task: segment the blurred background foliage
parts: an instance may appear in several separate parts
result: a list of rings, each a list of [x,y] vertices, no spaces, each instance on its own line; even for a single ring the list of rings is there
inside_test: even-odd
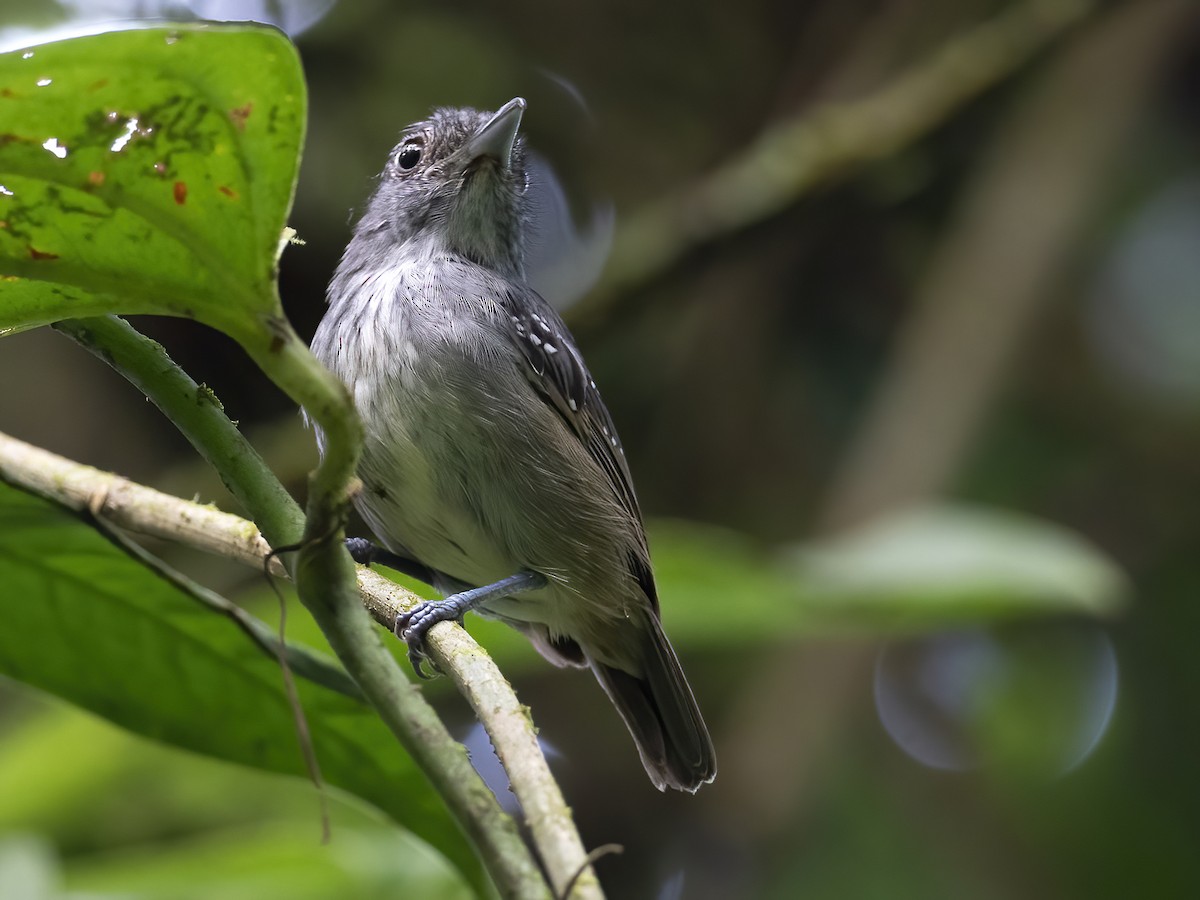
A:
[[[1196,592],[1200,586],[1200,170],[1200,10],[1185,0],[880,0],[849,3],[414,2],[61,2],[9,0],[0,14],[0,43],[10,48],[97,16],[243,17],[275,22],[295,36],[308,74],[312,110],[293,223],[306,243],[283,256],[283,300],[302,335],[321,317],[324,286],[396,132],[435,105],[496,106],[517,93],[529,99],[526,135],[562,178],[581,224],[611,203],[617,222],[610,264],[593,294],[566,312],[621,430],[651,529],[667,621],[717,740],[722,774],[696,797],[660,796],[649,787],[621,726],[586,674],[553,671],[505,629],[471,621],[530,705],[588,845],[625,845],[598,865],[611,897],[1183,897],[1200,895]],[[312,786],[161,748],[8,681],[0,686],[0,878],[4,896],[288,897],[465,896],[447,863],[354,800],[334,795],[334,842],[323,848]],[[61,337],[42,330],[4,339],[0,353],[0,428],[25,440],[181,495],[230,503],[170,425],[118,378]],[[298,495],[315,452],[296,415],[229,340],[185,320],[139,320],[197,380],[205,382]],[[274,601],[254,574],[165,547],[173,563],[272,620]],[[487,747],[447,684],[429,688],[481,762]],[[288,617],[295,638],[320,643],[300,614]]]

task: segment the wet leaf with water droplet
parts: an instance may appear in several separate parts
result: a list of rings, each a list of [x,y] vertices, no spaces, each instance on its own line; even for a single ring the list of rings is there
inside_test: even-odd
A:
[[[191,315],[245,342],[264,346],[269,340],[262,322],[279,314],[275,282],[276,251],[292,198],[305,122],[305,87],[295,47],[272,28],[242,26],[178,26],[107,33],[38,46],[36,72],[30,71],[29,50],[0,54],[0,219],[0,276],[16,277],[0,295],[0,329],[20,330],[61,319],[114,312]],[[54,100],[48,103],[41,81],[53,84]]]

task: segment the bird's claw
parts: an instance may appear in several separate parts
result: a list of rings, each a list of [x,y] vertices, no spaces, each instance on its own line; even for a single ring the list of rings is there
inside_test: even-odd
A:
[[[409,649],[409,659],[418,676],[422,678],[433,677],[424,675],[423,663],[428,661],[435,674],[439,671],[425,648],[427,634],[432,627],[442,621],[456,621],[461,625],[466,612],[497,596],[507,596],[544,587],[546,583],[545,577],[536,573],[523,571],[492,584],[460,591],[451,595],[440,601],[423,601],[408,611],[397,616],[393,629],[396,636],[405,642]]]
[[[461,616],[457,615],[444,602],[424,601],[412,609],[397,616],[393,629],[396,636],[408,646],[408,659],[418,677],[424,679],[430,679],[441,673],[429,654],[426,647],[428,631],[440,621],[461,620]],[[431,672],[427,675],[424,669],[424,663],[429,663]]]

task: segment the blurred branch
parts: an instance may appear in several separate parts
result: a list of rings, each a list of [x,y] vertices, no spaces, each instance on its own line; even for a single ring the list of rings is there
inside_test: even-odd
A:
[[[1119,7],[1078,37],[998,132],[918,293],[914,313],[899,335],[894,356],[826,504],[825,528],[847,525],[939,492],[951,481],[1021,345],[1028,340],[1040,308],[1055,298],[1053,287],[1078,240],[1123,140],[1143,109],[1174,40],[1196,8],[1187,0],[1145,0]],[[780,827],[817,780],[815,771],[868,685],[875,648],[859,645],[841,648],[817,666],[808,650],[800,657],[793,651],[768,660],[747,686],[737,721],[725,726],[737,742],[726,751],[726,771],[742,775],[724,787],[737,802],[751,844]],[[779,715],[804,703],[809,716]]]
[[[669,270],[695,248],[735,233],[787,208],[812,187],[866,163],[891,156],[945,120],[955,110],[1020,67],[1036,52],[1088,15],[1094,6],[1094,0],[1029,0],[955,38],[871,96],[855,101],[830,104],[771,126],[740,155],[697,182],[630,215],[617,232],[605,277],[591,295],[570,310],[571,327],[578,333],[598,326],[631,299],[637,287]]]
[[[1153,0],[1121,8],[1080,39],[991,145],[915,297],[913,313],[902,326],[892,359],[829,493],[824,519],[826,529],[840,527],[941,492],[954,476],[1019,350],[1033,332],[1040,309],[1057,296],[1052,289],[1089,218],[1124,136],[1130,132],[1165,57],[1164,46],[1192,6],[1179,0]],[[1119,77],[1112,70],[1113,59],[1122,59]]]
[[[437,625],[429,632],[428,647],[438,667],[449,675],[471,704],[500,757],[556,891],[561,891],[582,868],[585,876],[575,881],[571,897],[580,900],[603,897],[563,797],[546,763],[531,718],[494,662],[460,625],[448,622]],[[270,548],[253,522],[169,495],[61,457],[0,433],[0,479],[76,511],[87,510],[132,533],[178,542],[261,569]],[[361,601],[377,623],[391,630],[397,616],[421,602],[420,598],[368,568],[356,567]],[[271,564],[274,574],[286,575],[276,558]]]

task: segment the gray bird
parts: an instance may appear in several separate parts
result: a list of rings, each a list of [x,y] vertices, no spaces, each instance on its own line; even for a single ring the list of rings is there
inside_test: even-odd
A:
[[[625,721],[653,784],[692,792],[713,779],[717,767],[711,739],[674,651],[664,633],[641,515],[622,446],[588,369],[559,315],[526,282],[523,259],[530,224],[526,213],[528,177],[519,126],[526,103],[518,97],[493,114],[467,109],[441,109],[403,131],[328,288],[328,307],[311,349],[349,388],[366,430],[357,507],[388,553],[360,540],[347,542],[359,562],[382,561],[432,583],[447,599],[425,604],[395,624],[420,675],[424,635],[438,621],[461,618],[468,608],[517,628],[556,666],[590,667]]]

